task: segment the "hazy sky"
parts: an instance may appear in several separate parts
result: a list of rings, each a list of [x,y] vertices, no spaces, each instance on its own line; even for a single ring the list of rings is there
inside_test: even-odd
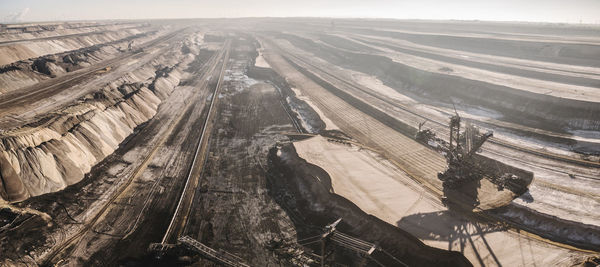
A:
[[[328,1],[310,0],[255,0],[251,1],[229,0],[99,0],[0,0],[0,22],[15,22],[61,20],[118,19],[165,18],[262,17],[316,16],[325,17],[353,17],[415,19],[443,19],[515,21],[530,21],[584,23],[600,23],[600,0],[397,0],[332,0]]]

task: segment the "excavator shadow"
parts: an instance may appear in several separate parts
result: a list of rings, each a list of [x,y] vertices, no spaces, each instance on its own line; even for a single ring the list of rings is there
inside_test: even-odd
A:
[[[494,159],[478,154],[485,142],[493,136],[493,132],[480,133],[480,129],[467,120],[465,130],[461,132],[461,119],[455,109],[455,115],[450,118],[449,131],[449,138],[447,142],[436,137],[431,130],[421,128],[425,122],[419,124],[419,130],[415,139],[424,144],[436,143],[435,148],[446,157],[447,169],[437,174],[437,178],[442,182],[443,195],[442,200],[443,204],[451,210],[478,211],[496,208],[507,205],[515,198],[527,192],[527,187],[533,179],[533,173],[511,166]]]
[[[444,195],[442,201],[445,206],[450,210],[457,211],[465,211],[469,212],[479,206],[480,202],[478,195],[481,187],[481,179],[477,180],[473,180],[466,182],[462,183],[459,187],[453,188],[447,187],[449,186],[444,186],[443,191]]]
[[[447,242],[448,246],[448,250],[458,251],[464,254],[472,252],[481,266],[502,266],[494,251],[488,242],[486,235],[507,230],[505,226],[501,224],[492,224],[478,221],[470,218],[466,219],[463,215],[451,210],[424,213],[419,213],[406,216],[397,222],[397,226],[409,232],[421,240],[426,240],[442,242]]]

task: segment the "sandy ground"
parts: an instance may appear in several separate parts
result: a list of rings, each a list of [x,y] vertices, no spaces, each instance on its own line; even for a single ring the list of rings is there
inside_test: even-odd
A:
[[[533,202],[529,199],[519,199],[515,202],[548,216],[553,216],[575,222],[596,225],[600,222],[596,210],[599,205],[598,186],[598,180],[593,178],[599,175],[597,168],[589,168],[553,160],[488,143],[483,146],[484,154],[508,164],[533,172],[536,177],[533,182],[528,197],[533,197]],[[435,121],[446,123],[448,117],[453,111],[446,109],[418,103],[384,85],[377,79],[371,76],[332,65],[306,53],[298,50],[288,45],[286,51],[297,53],[304,58],[311,58],[310,62],[330,71],[345,80],[352,79],[356,84],[360,84],[364,90],[372,91],[386,98],[393,99],[396,106],[390,105],[349,87],[340,82],[329,79],[333,84],[385,111],[392,116],[411,125],[415,125],[425,120],[397,107],[402,107]],[[483,114],[478,117],[466,112],[459,112],[462,117],[473,118],[500,126],[525,130],[533,132],[542,132],[550,136],[563,136],[556,133],[544,131],[504,122],[490,118],[490,114]],[[539,150],[550,151],[557,154],[573,155],[573,153],[525,139],[516,137],[510,138],[500,135],[502,140]],[[447,126],[438,126],[432,123],[427,123],[425,127],[433,129],[441,138],[447,138]],[[598,142],[598,139],[572,136],[573,139],[594,142]],[[568,173],[576,175],[578,179],[570,179]],[[564,205],[565,201],[570,204]]]
[[[483,148],[485,155],[498,159],[508,164],[534,172],[536,178],[530,188],[530,196],[533,197],[533,201],[516,200],[519,204],[540,212],[572,221],[595,225],[600,223],[597,210],[600,206],[599,202],[600,196],[597,195],[598,183],[593,177],[600,175],[599,170],[594,168],[588,168],[557,162],[519,151],[506,151],[506,148],[488,143]],[[383,95],[392,98],[397,95],[403,96],[396,91],[383,90],[379,80],[371,77],[352,72],[352,76],[360,83],[366,87]],[[501,134],[496,136],[507,141],[535,149],[551,151],[553,153],[574,156],[572,153],[532,141],[516,137],[510,138]],[[435,110],[441,110],[447,114],[452,113],[450,109],[437,108],[427,105],[419,105],[411,101],[399,101],[406,105],[413,105],[415,111],[422,110],[422,114],[439,121],[445,121],[442,112],[436,114]],[[478,119],[500,125],[510,124],[486,117],[477,117],[464,112],[459,112],[462,117]],[[600,142],[598,139],[571,136],[573,139],[591,142]],[[568,177],[568,173],[574,174],[580,178],[574,180]],[[398,119],[406,120],[407,116],[399,114]],[[569,187],[563,187],[565,181],[569,181]],[[547,132],[551,136],[560,136],[555,133]],[[572,204],[563,206],[564,201]],[[533,132],[540,132],[536,129],[529,129]],[[525,126],[519,126],[522,130]],[[427,127],[433,126],[429,123]]]
[[[366,145],[381,150],[397,164],[412,175],[423,182],[426,187],[441,193],[442,187],[440,181],[437,177],[437,173],[446,170],[446,161],[441,154],[427,148],[410,137],[406,136],[375,118],[363,112],[322,87],[296,70],[276,54],[268,54],[267,59],[277,72],[284,75],[290,84],[302,90],[319,108],[329,118],[346,133]],[[480,195],[480,209],[487,209],[504,205],[511,201],[514,195],[507,192],[498,192],[495,186],[484,178],[481,182]],[[285,41],[278,44],[287,48]]]
[[[258,67],[267,68],[271,68],[267,61],[266,61],[262,55],[262,50],[258,49],[258,51],[259,55],[257,57],[255,61],[255,66]]]
[[[400,47],[418,51],[429,52],[443,55],[454,58],[464,59],[475,62],[491,63],[496,65],[505,66],[516,67],[524,69],[546,72],[556,74],[568,75],[578,77],[598,79],[600,75],[600,69],[592,67],[579,66],[522,59],[490,55],[435,47],[417,44],[408,41],[391,38],[363,35],[350,35],[347,37],[343,35],[338,35],[342,38],[354,37],[360,40],[371,41],[376,41]]]
[[[586,101],[600,102],[600,97],[597,93],[597,88],[592,87],[572,85],[561,83],[547,81],[495,72],[449,63],[411,55],[406,53],[399,52],[382,46],[378,46],[362,42],[358,43],[382,51],[382,52],[373,53],[387,57],[396,62],[419,69],[435,73],[441,73],[465,78],[473,80],[477,80],[499,85],[506,86],[516,89],[527,91],[544,95],[549,95],[564,98]],[[450,73],[443,71],[444,66],[453,69]]]
[[[368,175],[359,177],[362,181],[357,187],[364,193],[356,193],[358,189],[346,191],[346,195],[342,193],[343,189],[333,189],[338,193],[352,201],[365,210],[395,225],[401,225],[431,245],[447,248],[462,249],[475,262],[494,265],[519,266],[528,266],[542,264],[569,265],[572,252],[564,249],[529,239],[522,235],[504,231],[500,228],[461,220],[456,216],[449,216],[448,212],[435,201],[431,201],[420,209],[411,210],[414,214],[406,214],[407,207],[421,205],[419,199],[424,189],[417,188],[417,193],[396,195],[400,200],[391,200],[387,197],[393,193],[382,194],[379,187],[368,187],[374,186],[372,180],[364,180]],[[331,95],[322,91],[323,89],[310,81],[301,78],[273,56],[267,58],[271,64],[278,72],[286,74],[289,82],[299,84],[298,89],[310,97],[313,102],[322,109],[325,115],[360,140],[377,143],[388,149],[392,156],[397,155],[407,156],[411,155],[413,159],[418,157],[411,146],[395,151],[404,141],[395,139],[394,135],[362,115],[353,113],[354,111],[333,99]],[[329,147],[313,153],[313,156],[322,152],[322,162],[312,161],[312,157],[307,157],[308,161],[316,164],[327,170],[330,174],[335,172],[329,170],[345,159],[338,159],[330,153],[333,149]],[[356,160],[336,171],[346,179],[352,179],[348,173],[359,172],[366,166],[359,167]],[[400,162],[404,166],[422,166],[426,169],[433,167],[423,161]],[[519,248],[504,247],[505,243],[519,244]],[[287,51],[294,51],[285,41],[278,44],[285,46]],[[441,228],[435,221],[447,221],[447,226]],[[306,147],[314,149],[319,146],[310,142]],[[478,239],[481,246],[471,245],[472,240],[476,245]],[[383,200],[390,201],[387,205],[382,206]],[[394,188],[388,184],[382,188]],[[397,189],[391,192],[404,192]],[[345,169],[357,167],[351,171]],[[368,210],[377,209],[377,213]],[[396,144],[393,148],[387,145]],[[546,255],[557,255],[550,258]],[[398,201],[405,205],[397,205]],[[367,135],[366,140],[361,135]],[[446,231],[438,229],[451,229]],[[434,225],[427,226],[430,222]],[[394,208],[400,209],[394,212]],[[368,192],[372,190],[377,193]]]
[[[339,130],[339,127],[336,125],[326,116],[324,114],[310,99],[310,98],[305,95],[302,94],[302,91],[292,87],[293,92],[295,93],[297,98],[305,102],[306,103],[318,114],[321,119],[326,125],[325,129],[328,130]]]
[[[468,37],[491,39],[521,41],[551,42],[566,43],[574,43],[578,44],[582,43],[591,44],[597,44],[600,42],[600,38],[589,36],[568,36],[570,37],[544,34],[526,34],[520,35],[513,33],[498,32],[480,33],[454,33],[430,31],[429,32],[419,31],[404,30],[392,28],[380,28],[379,30],[389,31],[403,33],[427,35],[441,35],[445,36]],[[508,34],[513,35],[508,37],[502,37],[501,34]]]
[[[334,73],[338,78],[352,82],[364,89],[375,92],[382,96],[393,100],[398,104],[430,119],[436,121],[446,122],[448,118],[454,111],[451,107],[449,108],[419,102],[386,85],[377,77],[332,64],[308,52],[292,47],[287,47],[286,50],[302,57],[313,64]],[[485,110],[470,109],[464,111],[459,109],[458,112],[461,117],[483,122],[502,128],[533,132],[553,137],[568,138],[579,141],[596,143],[600,143],[600,139],[590,134],[586,136],[575,132],[570,135],[535,128],[524,125],[509,122],[498,119],[502,115],[492,113]],[[398,114],[398,117],[403,121],[408,121],[416,125],[426,119],[424,119],[407,113],[402,114],[400,109],[393,107],[386,107],[386,103],[378,102],[372,102],[374,106],[384,109],[392,115]],[[575,157],[575,153],[564,150],[558,151],[553,147],[551,143],[544,143],[544,149],[550,150],[554,153],[567,154]],[[374,99],[362,92],[348,90],[348,92],[363,99],[371,101]],[[537,149],[542,147],[532,142],[524,142],[522,138],[521,145]],[[519,141],[514,139],[508,141],[515,142]]]
[[[568,266],[573,258],[586,256],[582,254],[553,246],[495,226],[465,220],[458,215],[448,211],[403,172],[395,168],[388,162],[380,158],[372,152],[327,141],[320,136],[293,143],[299,156],[327,171],[331,178],[333,190],[338,194],[350,200],[366,212],[410,232],[427,244],[439,248],[460,251],[476,266]]]

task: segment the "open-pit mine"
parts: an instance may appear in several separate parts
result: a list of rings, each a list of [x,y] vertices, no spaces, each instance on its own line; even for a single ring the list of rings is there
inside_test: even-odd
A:
[[[0,25],[0,266],[600,266],[600,27],[587,25],[358,19],[250,18],[222,19],[54,22]]]

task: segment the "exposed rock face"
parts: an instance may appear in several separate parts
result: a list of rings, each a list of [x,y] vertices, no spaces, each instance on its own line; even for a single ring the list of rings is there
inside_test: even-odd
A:
[[[131,35],[125,35],[121,38],[116,40],[109,39],[107,43],[77,43],[82,40],[73,41],[77,46],[73,45],[74,50],[69,50],[59,53],[46,55],[20,60],[0,67],[0,94],[20,89],[24,87],[32,85],[41,81],[83,68],[113,57],[125,51],[130,42],[144,43],[155,38],[159,35],[155,32],[144,31],[144,32]],[[3,57],[2,51],[0,51],[0,58]]]
[[[56,60],[52,58],[39,58],[34,61],[31,68],[41,73],[52,76],[65,72],[66,71],[59,67],[55,64]]]
[[[0,197],[11,202],[20,201],[30,197],[62,189],[81,180],[91,167],[112,153],[126,137],[132,133],[135,127],[147,121],[154,116],[162,100],[169,96],[178,83],[182,74],[178,65],[167,67],[148,64],[143,67],[122,77],[94,93],[85,97],[80,102],[61,109],[32,124],[0,133]]]
[[[4,200],[19,199],[23,199],[27,197],[28,193],[25,188],[11,164],[4,155],[5,154],[0,154],[0,178],[2,182],[0,185],[0,204]]]
[[[77,33],[77,31],[67,31],[66,36],[49,40],[37,37],[31,37],[31,41],[23,42],[15,42],[0,47],[0,65],[9,64],[21,60],[38,57],[45,55],[58,53],[75,50],[100,44],[107,43],[138,34],[144,29],[141,29],[125,25],[120,25],[109,28],[103,27],[97,27],[86,33]],[[6,36],[0,35],[0,40],[11,39]],[[17,35],[22,38],[22,35]]]

